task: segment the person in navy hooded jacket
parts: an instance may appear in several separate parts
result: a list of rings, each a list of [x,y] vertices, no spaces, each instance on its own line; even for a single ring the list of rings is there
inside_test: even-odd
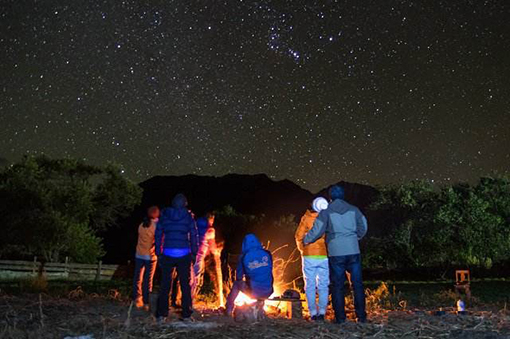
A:
[[[238,261],[236,272],[236,280],[233,285],[232,289],[227,299],[226,310],[226,314],[230,316],[234,308],[234,302],[240,291],[253,298],[268,298],[273,292],[273,276],[272,271],[273,265],[272,256],[270,252],[264,249],[257,237],[253,234],[249,234],[245,236],[242,245],[242,253]]]
[[[162,319],[168,316],[169,302],[169,293],[172,282],[172,269],[176,267],[182,294],[181,304],[182,308],[182,319],[190,319],[192,312],[192,304],[190,280],[190,274],[192,262],[194,262],[198,251],[198,237],[196,225],[192,215],[187,208],[187,198],[182,194],[177,194],[172,201],[172,207],[164,209],[156,226],[155,239],[156,254],[161,268],[161,283],[156,314],[157,319]]]

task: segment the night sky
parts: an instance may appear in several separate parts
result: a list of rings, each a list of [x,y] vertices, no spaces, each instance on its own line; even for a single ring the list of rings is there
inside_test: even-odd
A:
[[[356,0],[352,1],[267,1],[113,0],[105,1],[1,0],[0,11],[0,161],[14,162],[24,154],[46,154],[53,157],[76,157],[101,166],[110,160],[120,164],[128,177],[139,182],[154,175],[264,173],[275,179],[287,178],[312,191],[341,180],[377,185],[419,179],[443,183],[471,180],[492,172],[508,173],[510,166],[510,1],[459,0],[429,1]]]

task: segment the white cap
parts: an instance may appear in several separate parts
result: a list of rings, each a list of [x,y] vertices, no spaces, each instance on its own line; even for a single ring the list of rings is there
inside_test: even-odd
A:
[[[328,208],[328,203],[326,199],[322,197],[317,197],[317,198],[313,200],[312,207],[316,212],[319,212]]]

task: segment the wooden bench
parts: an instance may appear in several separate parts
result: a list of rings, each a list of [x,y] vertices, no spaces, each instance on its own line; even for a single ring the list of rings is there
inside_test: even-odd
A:
[[[277,297],[273,297],[275,298],[267,299],[268,301],[281,302],[287,302],[288,304],[286,317],[292,319],[302,319],[303,317],[303,313],[302,302],[306,300],[291,298]]]

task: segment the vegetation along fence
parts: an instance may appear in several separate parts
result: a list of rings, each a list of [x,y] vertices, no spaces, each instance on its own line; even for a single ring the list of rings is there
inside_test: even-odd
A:
[[[96,264],[86,264],[70,263],[66,257],[65,263],[45,263],[38,261],[36,256],[33,261],[0,260],[0,280],[11,280],[29,278],[40,276],[44,276],[50,280],[60,279],[77,280],[110,280],[119,277],[125,277],[128,269],[126,265],[105,265],[100,261]]]

